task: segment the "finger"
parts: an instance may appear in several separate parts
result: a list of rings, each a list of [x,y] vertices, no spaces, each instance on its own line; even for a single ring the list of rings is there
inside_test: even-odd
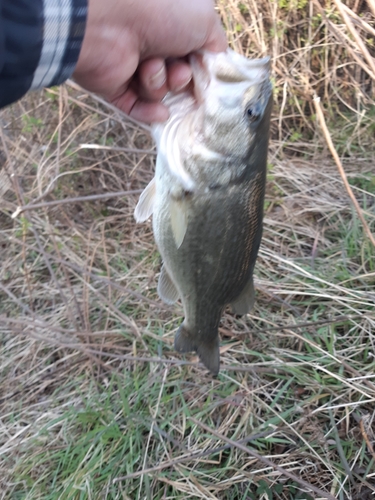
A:
[[[147,123],[161,123],[167,121],[169,117],[169,111],[167,107],[160,103],[154,102],[150,102],[138,100],[134,105],[130,113],[130,116],[135,119]]]
[[[130,88],[120,96],[110,101],[114,104],[114,105],[135,119],[146,123],[163,122],[169,118],[169,111],[167,107],[158,102],[150,102],[142,99]]]
[[[182,60],[177,60],[167,65],[167,76],[168,88],[172,91],[179,92],[187,88],[192,79],[192,73],[191,66],[186,62]]]
[[[142,98],[156,101],[162,99],[168,91],[167,82],[167,72],[164,59],[160,58],[153,58],[142,62],[139,66],[138,71],[137,82],[133,82],[137,85],[137,92]]]

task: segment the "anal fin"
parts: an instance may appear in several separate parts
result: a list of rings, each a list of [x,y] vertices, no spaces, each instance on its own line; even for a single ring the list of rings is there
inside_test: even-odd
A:
[[[243,290],[236,300],[231,303],[231,308],[233,313],[239,315],[243,315],[249,313],[252,309],[254,304],[255,298],[255,293],[254,289],[253,278],[251,277]]]
[[[189,331],[185,326],[183,322],[179,328],[175,336],[174,343],[174,347],[177,352],[183,353],[195,351],[197,350],[196,341]]]
[[[153,213],[154,203],[156,193],[156,189],[155,176],[146,187],[141,194],[138,202],[134,212],[134,217],[137,222],[143,222],[147,220]]]
[[[164,302],[168,304],[172,304],[176,302],[179,298],[179,294],[177,289],[173,282],[164,265],[163,264],[161,271],[158,283],[157,290],[160,297]]]

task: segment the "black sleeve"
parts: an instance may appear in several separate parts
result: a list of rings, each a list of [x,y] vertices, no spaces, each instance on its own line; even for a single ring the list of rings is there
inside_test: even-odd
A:
[[[24,95],[28,90],[60,84],[72,75],[79,55],[83,39],[87,14],[87,0],[0,0],[0,108],[12,103]]]

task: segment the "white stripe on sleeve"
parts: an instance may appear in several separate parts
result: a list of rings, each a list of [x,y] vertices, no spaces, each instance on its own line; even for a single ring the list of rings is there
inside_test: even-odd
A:
[[[72,0],[43,0],[44,6],[44,30],[43,45],[38,66],[35,72],[31,88],[34,89],[49,86],[61,69],[61,66],[69,36],[72,12]]]

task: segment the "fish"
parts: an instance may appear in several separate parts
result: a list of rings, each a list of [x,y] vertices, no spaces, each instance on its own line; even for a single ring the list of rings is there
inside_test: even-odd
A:
[[[230,305],[234,314],[243,315],[251,311],[254,301],[253,271],[261,241],[272,96],[269,58],[249,59],[229,49],[224,53],[198,52],[189,56],[195,89],[177,94],[169,93],[164,100],[170,111],[170,118],[166,123],[152,125],[152,133],[157,145],[155,176],[140,196],[134,215],[137,222],[143,222],[152,215],[154,237],[163,261],[157,288],[158,294],[165,303],[173,304],[180,298],[184,311],[184,319],[175,336],[174,349],[182,353],[195,351],[206,368],[214,375],[218,374],[220,366],[219,324],[225,308]]]

